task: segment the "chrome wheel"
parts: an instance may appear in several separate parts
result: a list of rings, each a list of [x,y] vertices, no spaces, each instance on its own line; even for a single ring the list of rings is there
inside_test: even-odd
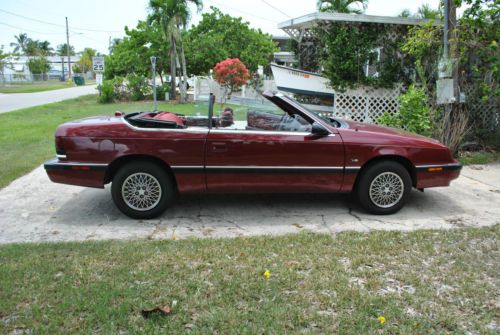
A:
[[[139,172],[130,175],[126,178],[122,185],[121,191],[123,200],[128,207],[138,211],[147,211],[156,207],[160,202],[162,195],[162,191],[160,183],[153,175],[143,172]]]
[[[404,185],[403,181],[400,176],[395,173],[391,172],[383,172],[376,176],[372,181],[369,188],[369,196],[373,204],[381,208],[387,208],[391,207],[395,205],[402,199],[404,191]]]

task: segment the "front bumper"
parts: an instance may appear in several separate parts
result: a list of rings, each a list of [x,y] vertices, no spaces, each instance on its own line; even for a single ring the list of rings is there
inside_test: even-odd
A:
[[[428,165],[417,165],[416,168],[417,179],[417,183],[416,187],[420,189],[432,187],[449,186],[451,181],[459,177],[462,168],[462,164],[458,162],[446,164]]]
[[[63,161],[56,158],[45,162],[44,167],[51,181],[58,183],[88,187],[103,188],[104,186],[104,181],[108,165],[109,164],[93,163],[87,163]]]

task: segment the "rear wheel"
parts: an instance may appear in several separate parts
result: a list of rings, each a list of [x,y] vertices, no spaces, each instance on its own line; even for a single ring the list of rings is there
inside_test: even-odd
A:
[[[360,203],[364,209],[373,214],[377,214],[381,215],[394,213],[400,210],[404,205],[411,191],[412,184],[410,175],[404,166],[396,162],[390,161],[382,161],[373,164],[366,169],[360,177],[357,187],[357,193]]]
[[[158,165],[150,162],[137,161],[125,165],[118,170],[113,179],[111,190],[114,203],[124,214],[132,218],[139,219],[149,219],[154,218],[162,214],[169,205],[173,202],[175,195],[175,191],[174,184],[164,169]]]

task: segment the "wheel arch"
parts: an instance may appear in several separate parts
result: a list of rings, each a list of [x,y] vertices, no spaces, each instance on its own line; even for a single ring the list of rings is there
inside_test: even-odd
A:
[[[383,155],[374,157],[363,164],[356,177],[353,189],[354,190],[357,188],[360,178],[365,170],[366,171],[372,165],[382,161],[391,161],[399,163],[406,168],[411,178],[413,187],[416,187],[417,181],[416,169],[414,164],[406,157],[399,155],[391,154]]]
[[[106,171],[104,179],[104,184],[110,183],[118,170],[123,166],[131,162],[144,161],[150,162],[158,165],[165,169],[165,172],[169,175],[177,190],[177,182],[175,176],[171,167],[163,160],[157,157],[149,155],[132,154],[118,157],[110,163]]]

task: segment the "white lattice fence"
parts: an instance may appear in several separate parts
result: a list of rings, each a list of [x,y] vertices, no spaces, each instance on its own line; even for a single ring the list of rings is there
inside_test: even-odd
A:
[[[472,121],[475,126],[479,128],[495,131],[499,131],[500,123],[500,100],[498,97],[490,99],[488,102],[484,102],[477,98],[473,99],[476,94],[471,86],[464,86],[464,92],[466,96],[469,100],[466,105],[470,116],[472,117]]]
[[[381,89],[361,88],[354,90],[348,90],[343,93],[337,93],[335,97],[334,106],[334,115],[347,118],[355,121],[371,123],[375,123],[380,116],[386,112],[393,114],[399,111],[399,107],[398,96],[400,95],[402,87],[398,87],[394,89]]]

